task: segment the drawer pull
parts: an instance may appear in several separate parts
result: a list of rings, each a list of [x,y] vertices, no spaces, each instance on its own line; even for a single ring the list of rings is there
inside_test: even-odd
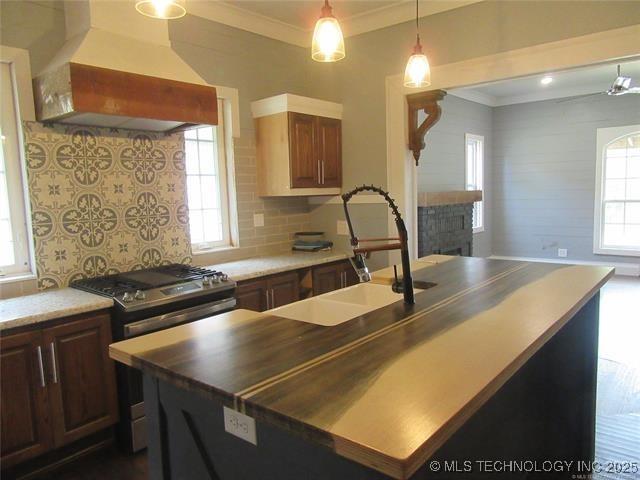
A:
[[[53,382],[54,384],[58,383],[58,376],[56,359],[55,348],[54,342],[51,342],[49,346],[50,348],[50,355],[52,364]]]
[[[46,386],[45,379],[42,352],[41,346],[37,346],[36,350],[37,352],[38,360],[38,364],[40,379],[40,385],[43,389]]]

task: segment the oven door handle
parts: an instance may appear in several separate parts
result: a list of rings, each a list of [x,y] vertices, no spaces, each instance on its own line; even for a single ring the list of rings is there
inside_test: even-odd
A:
[[[226,299],[208,303],[153,317],[129,324],[124,326],[124,337],[127,338],[162,329],[165,329],[178,324],[188,322],[191,320],[195,320],[214,313],[234,308],[236,304],[236,298],[228,298]]]

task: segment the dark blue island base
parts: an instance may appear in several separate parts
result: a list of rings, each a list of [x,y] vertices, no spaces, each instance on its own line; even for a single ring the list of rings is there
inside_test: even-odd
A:
[[[448,440],[425,464],[407,479],[517,478],[579,478],[572,476],[589,473],[578,470],[578,461],[590,462],[594,459],[595,417],[599,294],[596,294],[482,406]],[[223,404],[186,388],[180,388],[145,373],[144,382],[145,405],[147,409],[151,480],[188,479],[256,480],[345,479],[387,479],[391,477],[336,454],[332,449],[332,439],[313,432],[293,432],[286,430],[286,418],[280,427],[256,418],[257,447],[224,431]],[[516,471],[500,473],[486,471],[510,460],[535,462],[536,470],[547,469],[550,465],[544,461],[572,461],[573,469],[547,472]],[[531,470],[533,463],[523,465],[525,470]],[[371,411],[371,421],[376,422],[376,413]],[[478,461],[499,462],[481,465]],[[440,471],[434,471],[436,461]],[[512,467],[518,471],[517,462]]]

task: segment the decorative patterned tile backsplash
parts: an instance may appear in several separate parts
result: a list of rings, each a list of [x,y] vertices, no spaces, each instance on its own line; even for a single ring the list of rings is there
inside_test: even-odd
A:
[[[176,262],[191,263],[184,165],[184,140],[181,134],[169,135],[135,131],[60,125],[46,126],[36,122],[25,122],[25,140],[38,284],[40,289],[66,286],[71,280]]]

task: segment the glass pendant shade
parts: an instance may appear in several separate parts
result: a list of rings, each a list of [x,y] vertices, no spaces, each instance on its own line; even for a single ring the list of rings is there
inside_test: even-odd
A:
[[[146,16],[159,19],[176,19],[186,15],[185,0],[137,0],[135,7],[138,12]]]
[[[413,53],[409,59],[406,66],[404,78],[404,86],[412,88],[428,87],[431,83],[431,78],[429,62],[426,56],[422,51],[420,41],[418,36],[416,45],[415,45]]]
[[[334,62],[345,58],[345,48],[343,35],[338,20],[332,15],[330,7],[326,1],[322,10],[322,14],[315,26],[312,42],[312,59],[319,62]]]

